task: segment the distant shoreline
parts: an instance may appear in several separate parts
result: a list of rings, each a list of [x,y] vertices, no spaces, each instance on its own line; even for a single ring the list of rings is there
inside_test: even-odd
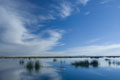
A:
[[[105,58],[103,57],[110,58],[119,58],[120,56],[0,56],[0,60],[2,58]]]

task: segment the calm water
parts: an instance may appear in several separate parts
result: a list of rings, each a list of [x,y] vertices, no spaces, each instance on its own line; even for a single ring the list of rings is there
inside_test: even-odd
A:
[[[120,80],[120,59],[118,58],[102,58],[98,59],[82,58],[72,58],[62,59],[56,58],[58,59],[0,59],[0,80]]]

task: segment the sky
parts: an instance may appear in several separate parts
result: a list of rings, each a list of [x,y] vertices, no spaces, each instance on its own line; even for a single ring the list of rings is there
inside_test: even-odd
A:
[[[120,0],[0,0],[0,56],[54,56],[105,56],[109,56],[113,55],[116,56],[120,56]]]

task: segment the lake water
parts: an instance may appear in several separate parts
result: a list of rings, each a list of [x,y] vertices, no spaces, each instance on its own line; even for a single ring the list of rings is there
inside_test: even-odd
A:
[[[98,58],[100,59],[94,58],[67,58],[45,59],[41,59],[37,58],[39,59],[0,59],[0,80],[120,80],[120,59],[118,58]]]

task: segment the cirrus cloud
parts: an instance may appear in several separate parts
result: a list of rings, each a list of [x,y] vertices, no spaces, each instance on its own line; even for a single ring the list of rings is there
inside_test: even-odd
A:
[[[49,6],[45,8],[45,7],[40,5],[36,5],[27,0],[0,0],[0,55],[40,55],[45,53],[52,49],[53,49],[53,47],[61,45],[59,41],[62,37],[62,35],[64,31],[62,30],[53,29],[49,28],[50,29],[43,29],[42,31],[40,26],[45,27],[45,24],[48,23],[49,20],[55,20],[59,17],[61,18],[65,18],[71,15],[74,10],[75,12],[75,9],[78,4],[75,3],[73,4],[70,2],[66,0],[67,1],[60,1],[60,4],[58,1],[56,7],[51,7],[51,4],[47,5]],[[86,5],[88,1],[89,0],[80,0],[81,4]],[[51,9],[46,9],[49,7]],[[74,1],[76,2],[78,0]],[[48,35],[47,37],[45,36]]]

